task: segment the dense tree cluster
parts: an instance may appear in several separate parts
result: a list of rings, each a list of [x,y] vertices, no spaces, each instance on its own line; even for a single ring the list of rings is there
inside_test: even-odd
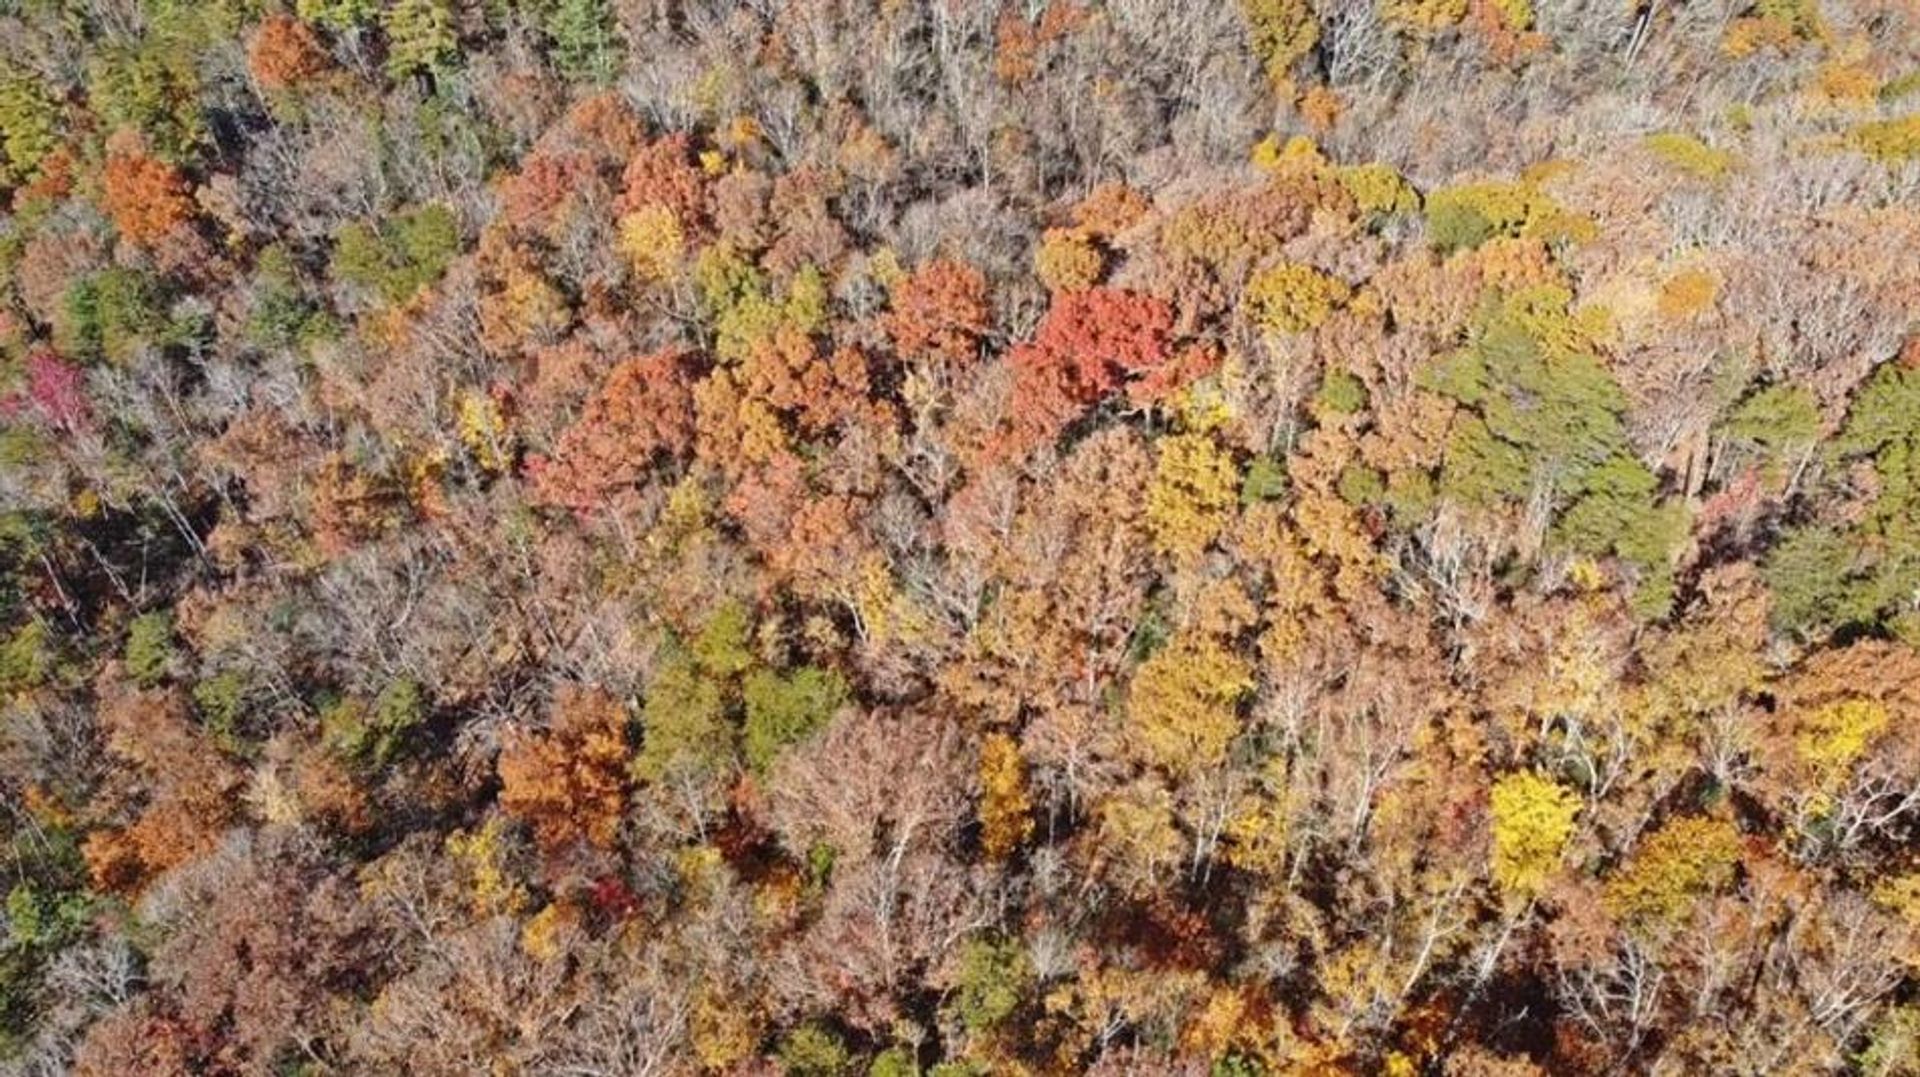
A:
[[[0,906],[0,1073],[123,1075],[1428,1075],[1920,1073],[1920,58],[1920,10],[1907,0],[1038,0],[528,0],[0,0]]]

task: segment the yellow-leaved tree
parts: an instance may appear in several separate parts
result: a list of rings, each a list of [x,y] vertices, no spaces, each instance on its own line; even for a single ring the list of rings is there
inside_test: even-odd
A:
[[[1493,841],[1491,872],[1496,883],[1505,894],[1528,899],[1539,892],[1560,865],[1565,847],[1574,832],[1574,821],[1580,809],[1579,799],[1572,791],[1549,778],[1532,772],[1515,772],[1502,777],[1491,790]]]
[[[1244,297],[1255,325],[1270,332],[1281,333],[1303,332],[1317,327],[1351,296],[1351,289],[1343,282],[1310,266],[1291,263],[1284,263],[1257,274],[1249,283]]]
[[[1801,757],[1822,787],[1837,784],[1855,762],[1889,725],[1890,717],[1885,705],[1875,700],[1859,698],[1848,698],[1821,708],[1804,721],[1795,738],[1795,745]]]
[[[1033,829],[1024,762],[1015,739],[1005,734],[996,732],[987,735],[982,742],[979,770],[981,793],[979,809],[982,848],[991,859],[1003,860],[1028,839]]]
[[[1697,898],[1731,883],[1744,848],[1738,830],[1727,820],[1708,817],[1686,817],[1670,820],[1642,842],[1622,869],[1607,881],[1602,897],[1609,913],[1634,927],[1653,928],[1683,920]]]
[[[1127,703],[1129,740],[1145,761],[1180,777],[1223,763],[1228,745],[1240,729],[1237,702],[1253,688],[1252,668],[1246,661],[1214,640],[1189,634],[1180,636],[1142,663],[1131,684]]]
[[[1182,559],[1193,557],[1210,544],[1228,522],[1238,494],[1238,471],[1233,459],[1208,436],[1199,434],[1184,434],[1160,440],[1154,479],[1147,496],[1147,521],[1158,549]]]
[[[677,271],[686,248],[685,232],[672,208],[656,203],[643,206],[623,216],[619,221],[617,246],[641,280],[650,282],[668,279]]]

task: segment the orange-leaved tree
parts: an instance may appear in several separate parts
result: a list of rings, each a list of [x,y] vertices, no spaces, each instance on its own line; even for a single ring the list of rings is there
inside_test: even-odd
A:
[[[501,805],[511,814],[530,823],[541,848],[556,853],[581,840],[603,848],[615,843],[625,809],[631,751],[626,731],[627,717],[619,701],[600,689],[569,687],[562,690],[555,701],[552,726],[545,734],[518,734],[511,736],[496,765],[502,782]]]
[[[122,236],[135,243],[150,244],[166,236],[189,221],[194,213],[189,183],[177,168],[148,154],[136,144],[137,140],[116,138],[111,143],[102,178],[102,195],[107,212]]]

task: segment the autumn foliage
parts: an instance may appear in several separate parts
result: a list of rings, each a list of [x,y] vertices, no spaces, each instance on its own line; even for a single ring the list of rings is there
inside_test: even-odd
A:
[[[263,20],[248,49],[248,70],[263,89],[277,91],[296,88],[314,79],[330,66],[331,60],[318,37],[308,24],[290,16],[276,15]]]
[[[964,264],[938,259],[921,266],[894,289],[886,325],[897,351],[906,356],[941,359],[951,362],[965,362],[975,358],[976,343],[989,326],[986,280],[979,270]]]
[[[1898,1075],[1920,1072],[1920,215],[1920,13],[1895,0],[1547,4],[1513,0],[618,3],[613,0],[31,3],[0,4],[0,1072],[39,1075],[720,1075],[766,1077]]]
[[[618,702],[603,693],[581,690],[566,692],[556,701],[550,729],[542,734],[519,734],[504,748],[499,761],[502,807],[531,826],[542,847],[556,853],[581,840],[599,846],[611,846],[618,833],[625,804],[626,769],[630,751],[625,728],[627,719]]]
[[[550,455],[531,458],[527,468],[543,501],[583,512],[613,500],[644,477],[657,458],[669,458],[687,450],[692,438],[692,400],[685,375],[690,359],[681,352],[670,350],[625,360],[611,368],[600,388],[590,397],[577,422],[561,434]]]
[[[1025,384],[1036,389],[1049,385],[1054,393],[1082,405],[1099,400],[1126,380],[1148,374],[1169,359],[1172,316],[1167,305],[1149,296],[1112,289],[1094,289],[1061,294],[1051,305],[1031,343],[1014,349],[1008,359]]]
[[[120,234],[134,243],[149,244],[161,239],[188,222],[194,213],[188,181],[174,166],[134,149],[109,155],[102,177],[102,190],[106,208]]]

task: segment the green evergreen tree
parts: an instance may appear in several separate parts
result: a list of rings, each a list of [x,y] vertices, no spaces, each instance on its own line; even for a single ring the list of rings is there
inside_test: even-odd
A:
[[[399,78],[421,73],[437,75],[444,73],[457,58],[458,46],[451,8],[442,0],[395,0],[382,14],[381,23],[388,40],[387,69],[390,75]]]
[[[169,675],[175,658],[172,617],[167,610],[149,612],[134,618],[130,625],[124,655],[128,672],[140,686],[155,687]]]
[[[551,42],[553,61],[563,75],[571,81],[592,84],[602,84],[610,81],[618,73],[622,47],[613,13],[606,0],[557,0],[545,19],[545,31]]]

